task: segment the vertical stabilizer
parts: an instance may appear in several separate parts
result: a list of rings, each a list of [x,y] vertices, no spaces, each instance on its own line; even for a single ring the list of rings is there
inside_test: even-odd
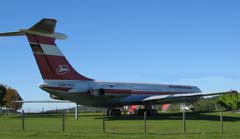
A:
[[[42,19],[37,23],[29,29],[25,30],[21,30],[17,32],[15,32],[1,33],[0,36],[19,36],[26,35],[30,44],[32,50],[40,71],[43,79],[46,80],[93,80],[78,73],[71,65],[60,50],[55,43],[56,38],[57,39],[63,39],[67,37],[64,34],[56,33],[55,30],[56,23],[57,21],[53,19]]]

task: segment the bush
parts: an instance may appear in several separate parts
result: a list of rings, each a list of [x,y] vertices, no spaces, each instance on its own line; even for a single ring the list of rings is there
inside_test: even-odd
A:
[[[236,92],[234,93],[232,93],[224,94],[218,97],[218,103],[222,106],[226,108],[228,110],[236,110],[240,108],[240,95]]]
[[[198,101],[194,103],[193,104],[194,110],[197,111],[209,112],[212,111],[218,111],[220,109],[220,105],[216,102],[218,102],[218,97],[213,97],[211,98],[207,98],[203,99],[203,98]]]

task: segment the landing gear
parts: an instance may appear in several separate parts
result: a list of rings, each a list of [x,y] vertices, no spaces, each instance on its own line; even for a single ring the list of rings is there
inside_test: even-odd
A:
[[[110,116],[121,116],[121,110],[119,109],[108,109],[107,111],[107,115]]]
[[[144,105],[143,107],[138,109],[134,111],[134,114],[141,116],[145,116],[144,115],[145,110],[147,112],[147,116],[157,116],[158,112],[155,108],[154,110],[151,105]],[[121,109],[119,108],[109,108],[107,111],[107,115],[113,117],[117,117],[121,116]]]
[[[136,115],[143,116],[144,116],[144,112],[146,111],[147,112],[147,116],[155,116],[159,113],[158,112],[157,110],[152,108],[152,106],[150,105],[145,104],[144,107],[145,108],[142,108],[138,109],[136,113],[138,114]]]
[[[137,111],[137,115],[141,116],[145,116],[144,115],[145,110],[147,112],[147,116],[156,116],[158,113],[156,109],[140,109]]]

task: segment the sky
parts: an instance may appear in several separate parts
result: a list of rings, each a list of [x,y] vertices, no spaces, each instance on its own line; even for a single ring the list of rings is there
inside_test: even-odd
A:
[[[59,47],[70,62],[80,73],[88,77],[105,81],[138,82],[195,85],[202,89],[203,92],[224,91],[232,89],[236,90],[240,90],[240,66],[239,62],[240,40],[240,10],[239,6],[240,2],[236,0],[194,0],[124,0],[68,0],[70,1],[48,0],[35,1],[27,0],[7,0],[1,2],[0,9],[0,32],[15,31],[19,29],[28,28],[43,18],[53,18],[58,20],[56,31],[68,35],[68,40],[56,41]],[[5,38],[0,38],[0,61],[1,65],[0,74],[0,83],[10,86],[18,90],[24,100],[50,100],[49,95],[38,87],[38,84],[43,82],[39,71],[26,38],[24,37],[7,37]],[[74,106],[74,104],[25,104],[23,108],[26,110],[33,109],[34,111],[45,109],[65,108]]]

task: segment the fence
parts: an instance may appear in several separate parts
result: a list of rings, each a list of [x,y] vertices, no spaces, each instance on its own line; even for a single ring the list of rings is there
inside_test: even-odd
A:
[[[135,133],[133,132],[146,134],[151,133],[156,133],[162,132],[171,134],[171,130],[166,132],[162,129],[171,129],[170,126],[174,129],[172,133],[189,133],[198,131],[200,132],[209,132],[204,130],[199,127],[201,129],[197,130],[195,127],[192,131],[193,124],[198,122],[197,117],[193,120],[193,116],[197,116],[190,113],[175,113],[169,113],[161,114],[156,117],[148,117],[145,112],[143,117],[137,116],[128,116],[128,115],[121,117],[109,117],[104,114],[106,113],[99,114],[101,113],[81,113],[78,121],[74,119],[74,114],[67,114],[63,111],[62,114],[27,114],[22,111],[21,115],[10,116],[3,116],[2,118],[8,119],[5,122],[11,126],[3,130],[23,130],[27,131],[31,130],[42,131],[55,131],[59,132],[61,131],[65,132],[72,131],[78,131],[75,129],[82,129],[87,130],[92,132],[105,133],[103,134],[117,132]],[[223,120],[224,120],[222,112],[220,112],[217,119],[217,115],[214,116],[214,119],[210,119],[214,124],[210,124],[214,132],[218,132],[223,133],[224,127]],[[205,127],[206,126],[210,126],[206,124],[210,120],[206,117],[205,121],[203,116],[199,119],[199,123],[201,120],[201,124],[206,123]],[[0,119],[0,123],[2,123],[1,118]],[[158,127],[159,131],[156,131]]]

